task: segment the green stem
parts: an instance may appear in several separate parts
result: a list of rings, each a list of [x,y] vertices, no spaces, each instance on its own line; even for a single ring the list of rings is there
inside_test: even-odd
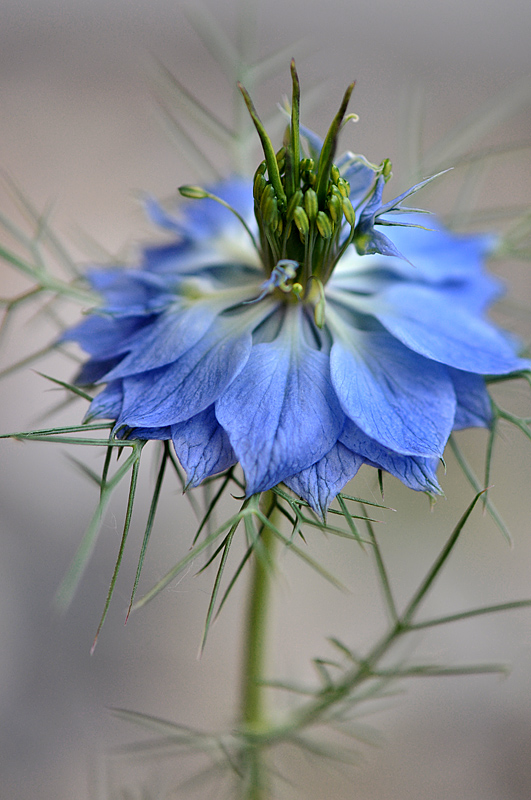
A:
[[[241,722],[243,731],[251,735],[246,743],[243,768],[244,778],[242,797],[246,800],[267,800],[269,794],[260,744],[252,741],[252,734],[259,734],[268,728],[268,719],[265,700],[265,688],[263,684],[265,675],[267,652],[267,627],[269,608],[270,588],[273,565],[274,534],[268,526],[264,525],[255,544],[252,575],[249,589],[242,673],[242,691]],[[261,504],[264,513],[269,519],[276,506],[276,496],[270,491],[264,494]]]

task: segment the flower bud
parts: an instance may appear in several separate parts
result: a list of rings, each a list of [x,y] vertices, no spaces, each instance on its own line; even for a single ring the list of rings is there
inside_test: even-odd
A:
[[[179,191],[182,196],[191,199],[204,199],[209,197],[209,193],[201,187],[197,186],[190,185],[187,185],[179,187]]]
[[[267,185],[267,182],[263,174],[257,171],[255,174],[253,190],[253,195],[257,203],[260,203],[261,198],[264,191]]]
[[[307,215],[305,211],[301,206],[297,206],[294,210],[293,215],[293,219],[299,231],[300,237],[303,242],[309,230],[309,223]]]
[[[343,198],[340,199],[336,194],[330,194],[327,201],[327,205],[329,213],[331,218],[334,223],[339,224],[341,221],[343,214],[343,207],[342,202]]]
[[[342,208],[346,221],[352,228],[355,224],[355,212],[351,202],[349,198],[343,198],[342,204]]]
[[[343,197],[348,198],[350,193],[350,187],[347,181],[346,181],[342,178],[340,178],[337,185],[340,192]]]
[[[289,200],[286,213],[286,217],[289,222],[293,219],[293,213],[296,207],[301,205],[303,201],[303,191],[299,189],[293,193]]]
[[[333,233],[333,226],[331,221],[327,214],[323,211],[319,211],[316,218],[316,224],[320,234],[324,239],[328,239],[332,237]]]
[[[278,204],[274,188],[273,186],[269,184],[263,193],[260,203],[260,208],[264,222],[269,226],[273,228],[276,228],[278,220]]]
[[[316,193],[312,188],[308,188],[304,195],[304,206],[309,220],[312,222],[314,221],[318,213],[318,201]]]

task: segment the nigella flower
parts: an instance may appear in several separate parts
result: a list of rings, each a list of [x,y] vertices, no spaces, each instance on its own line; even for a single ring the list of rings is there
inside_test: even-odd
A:
[[[506,374],[529,366],[516,355],[514,343],[485,318],[485,310],[498,294],[498,284],[482,270],[492,244],[491,237],[454,235],[432,220],[400,205],[423,182],[389,203],[382,203],[382,191],[391,173],[387,161],[378,167],[350,153],[334,162],[335,146],[352,88],[348,90],[324,142],[298,127],[299,92],[293,65],[293,105],[284,147],[276,155],[247,94],[245,98],[263,144],[265,159],[251,181],[230,179],[206,190],[187,186],[182,193],[195,199],[173,215],[151,201],[148,205],[152,219],[174,234],[171,243],[145,248],[139,267],[95,269],[87,277],[104,304],[64,337],[78,342],[90,355],[77,381],[106,384],[90,405],[89,417],[113,419],[116,433],[147,439],[171,439],[191,487],[239,462],[243,470],[248,495],[285,483],[321,514],[364,463],[389,472],[413,489],[439,493],[436,470],[451,431],[470,426],[488,426],[492,414],[484,376]],[[301,154],[301,137],[308,147],[308,155]]]

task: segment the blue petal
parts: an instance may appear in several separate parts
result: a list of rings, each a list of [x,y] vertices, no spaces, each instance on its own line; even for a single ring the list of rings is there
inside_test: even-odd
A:
[[[190,240],[201,240],[215,237],[222,233],[225,235],[240,225],[232,212],[215,201],[210,199],[193,200],[178,206],[175,213],[166,211],[152,198],[147,197],[146,202],[146,209],[153,222]],[[204,187],[210,192],[223,200],[247,220],[253,221],[253,205],[252,184],[247,180],[235,177],[220,183]]]
[[[121,381],[114,381],[107,386],[95,397],[90,406],[85,418],[87,420],[98,418],[115,420],[120,416],[123,400],[123,389]]]
[[[356,330],[337,320],[329,308],[328,317],[334,340],[330,356],[332,382],[345,413],[369,436],[385,446],[404,455],[437,456],[441,455],[452,428],[455,412],[455,394],[446,369],[413,353],[383,331],[368,331]]]
[[[344,417],[330,382],[328,356],[313,349],[303,340],[302,309],[296,305],[285,308],[285,316],[281,332],[274,341],[255,345],[246,366],[216,403],[216,416],[229,435],[230,440],[245,473],[248,495],[271,488],[286,478],[310,466],[321,458],[332,448],[343,425]]]
[[[128,351],[131,338],[139,331],[143,330],[153,321],[154,317],[143,316],[139,317],[114,318],[94,313],[85,319],[78,325],[62,334],[60,341],[75,341],[89,354],[95,356],[99,360],[109,359],[122,354]]]
[[[339,438],[342,443],[372,466],[386,471],[396,477],[409,488],[419,491],[425,491],[438,494],[441,492],[436,475],[436,470],[439,464],[439,458],[427,458],[401,455],[369,438],[351,421],[347,420],[344,428]]]
[[[338,442],[327,454],[316,463],[296,474],[284,479],[284,483],[298,495],[308,502],[312,509],[323,518],[331,502],[349,480],[353,478],[364,461],[362,457],[354,453]]]
[[[496,244],[496,237],[489,235],[459,234],[445,230],[434,216],[426,220],[425,215],[413,214],[401,218],[408,222],[426,226],[428,230],[420,228],[411,228],[396,226],[388,229],[388,235],[397,247],[414,266],[401,262],[393,265],[393,270],[398,270],[402,275],[416,281],[420,278],[424,281],[443,283],[450,281],[478,280],[491,282],[499,286],[499,282],[483,273],[484,263]]]
[[[87,277],[92,287],[103,295],[105,302],[101,310],[114,316],[124,315],[128,317],[149,314],[165,309],[174,299],[175,289],[179,280],[177,276],[159,275],[138,269],[122,268],[109,268],[105,269],[92,269],[87,272]]]
[[[412,350],[428,358],[464,371],[482,374],[501,374],[528,368],[528,362],[518,358],[507,338],[488,322],[468,312],[458,305],[450,303],[443,294],[422,286],[407,284],[395,284],[370,301],[372,312],[390,333]]]
[[[323,140],[315,133],[310,129],[303,125],[300,125],[299,130],[302,137],[306,139],[311,158],[317,163],[319,159],[323,144]]]
[[[217,421],[214,411],[215,407],[211,406],[199,414],[184,422],[171,426],[171,435],[177,456],[185,471],[188,479],[188,485],[194,487],[199,485],[204,479],[224,471],[235,464],[237,460],[227,434]]]
[[[193,230],[195,236],[207,236],[214,237],[221,234],[227,235],[234,229],[241,233],[241,225],[232,212],[222,206],[214,200],[206,199],[202,200],[194,200],[182,207],[187,227]],[[254,207],[252,184],[248,179],[234,177],[220,183],[205,187],[209,191],[224,201],[254,227],[255,223],[253,211]]]
[[[489,427],[492,419],[492,409],[489,395],[486,389],[484,378],[479,375],[464,372],[450,368],[449,373],[453,383],[457,399],[457,405],[454,423],[454,429],[458,430],[469,427]]]
[[[158,317],[154,323],[130,344],[130,352],[106,378],[110,380],[151,370],[174,362],[198,342],[206,332],[220,309],[206,303],[197,303],[189,307],[174,307]]]
[[[246,318],[243,314],[242,318],[234,317],[218,319],[200,340],[173,364],[136,375],[124,378],[124,403],[120,422],[132,427],[169,425],[189,419],[212,404],[240,372],[248,359],[252,344],[252,327],[247,327]]]
[[[345,153],[336,163],[341,172],[343,178],[349,182],[350,188],[350,199],[354,207],[366,196],[374,182],[376,173],[375,168],[362,156],[349,153]]]
[[[150,440],[167,440],[171,439],[171,426],[162,426],[164,427],[146,428],[143,427],[139,428],[127,429],[127,438],[133,439]]]
[[[95,359],[91,359],[82,366],[75,379],[75,384],[79,386],[89,386],[97,383],[119,363],[121,357],[114,357],[114,358],[102,360]]]
[[[355,242],[355,246],[359,255],[366,255],[377,254],[390,257],[395,257],[401,259],[405,258],[389,238],[380,232],[375,230],[373,227],[363,232],[362,235],[356,237]]]

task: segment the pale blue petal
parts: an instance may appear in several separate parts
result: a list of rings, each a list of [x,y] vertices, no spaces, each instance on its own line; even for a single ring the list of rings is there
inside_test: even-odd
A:
[[[495,247],[497,237],[483,234],[479,235],[461,234],[445,230],[435,217],[413,214],[401,217],[404,221],[424,225],[426,229],[418,228],[395,227],[387,229],[388,236],[413,266],[404,261],[392,265],[393,270],[414,281],[419,281],[419,274],[422,280],[437,283],[445,283],[451,281],[469,281],[476,280],[498,282],[484,272],[484,262]]]
[[[91,359],[82,366],[75,379],[75,384],[79,386],[91,386],[102,380],[104,376],[110,372],[120,361],[120,357],[113,357],[115,358],[101,360],[95,359]]]
[[[449,373],[453,383],[456,394],[457,404],[454,426],[455,430],[471,427],[489,427],[492,419],[492,410],[490,398],[486,388],[485,381],[482,376],[453,369],[449,369]]]
[[[300,125],[299,130],[302,137],[306,140],[311,158],[317,163],[319,159],[323,144],[322,138],[320,137],[310,129],[303,125]]]
[[[376,173],[375,169],[363,156],[346,153],[336,163],[341,172],[343,178],[349,182],[350,190],[350,199],[354,207],[366,196],[374,182]],[[347,164],[347,166],[342,165]]]
[[[106,376],[106,380],[137,374],[167,365],[177,360],[200,340],[215,319],[219,309],[206,303],[197,303],[187,308],[182,306],[172,308],[158,317],[148,330],[144,329],[130,344],[130,353]]]
[[[103,295],[105,302],[100,311],[116,316],[125,316],[129,317],[155,313],[167,308],[174,298],[175,290],[179,283],[179,276],[159,275],[138,269],[122,268],[108,268],[87,270],[87,277],[92,287]]]
[[[186,420],[202,411],[212,404],[241,371],[250,355],[252,343],[252,331],[233,318],[219,319],[199,341],[173,364],[136,375],[124,378],[124,401],[120,423],[133,427],[170,425]]]
[[[142,428],[125,429],[126,433],[126,438],[132,439],[149,440],[167,440],[171,439],[171,426],[164,426],[162,427],[148,428],[140,427]]]
[[[91,404],[86,415],[85,420],[87,421],[94,418],[116,420],[119,416],[121,412],[123,400],[123,389],[121,381],[114,381],[106,386],[94,399]]]
[[[296,474],[284,479],[284,483],[298,495],[308,502],[312,509],[323,518],[330,504],[337,494],[342,490],[346,483],[354,477],[364,460],[361,456],[354,453],[338,442],[328,453],[316,463]]]
[[[382,469],[398,478],[406,487],[419,491],[425,491],[438,494],[441,492],[436,475],[439,459],[434,457],[427,458],[401,455],[369,438],[351,421],[347,420],[343,430],[339,438],[342,443],[369,464],[377,468]]]
[[[215,201],[207,198],[192,200],[179,204],[174,212],[163,209],[157,201],[148,197],[146,201],[146,209],[150,218],[154,223],[174,232],[195,243],[217,236],[221,233],[226,234],[240,225],[232,212]],[[235,177],[221,183],[205,187],[205,189],[225,201],[245,219],[254,222],[253,215],[253,205],[252,184],[247,180]]]
[[[138,317],[124,317],[116,318],[93,313],[76,326],[62,334],[60,341],[75,341],[88,353],[100,360],[109,359],[127,352],[129,348],[131,339],[137,332],[142,331],[154,321],[155,317],[142,316]]]
[[[447,301],[443,294],[422,286],[407,284],[395,284],[382,292],[379,296],[371,299],[372,312],[388,331],[410,349],[428,358],[464,371],[482,374],[501,374],[528,368],[528,362],[518,358],[507,338],[490,323],[454,304]]]
[[[296,306],[285,308],[285,318],[282,330],[274,341],[255,345],[245,367],[216,403],[216,416],[229,435],[230,440],[245,473],[248,494],[266,490],[319,460],[332,448],[343,425],[344,417],[330,382],[328,356],[313,349],[303,340],[302,310]]]
[[[194,487],[200,484],[204,479],[224,471],[235,464],[237,460],[227,434],[217,421],[214,411],[215,407],[211,406],[187,421],[171,426],[171,435],[177,456],[186,473],[189,486]]]
[[[366,255],[377,254],[388,257],[393,257],[403,259],[404,257],[389,238],[387,236],[373,228],[371,228],[361,236],[358,236],[355,240],[355,246],[359,255]]]
[[[332,382],[345,413],[369,436],[394,451],[405,455],[438,456],[442,454],[453,424],[456,400],[452,384],[446,369],[413,353],[384,331],[365,331],[352,329],[349,342],[347,324],[339,323],[334,317],[334,322],[330,325],[334,340],[330,356]]]

